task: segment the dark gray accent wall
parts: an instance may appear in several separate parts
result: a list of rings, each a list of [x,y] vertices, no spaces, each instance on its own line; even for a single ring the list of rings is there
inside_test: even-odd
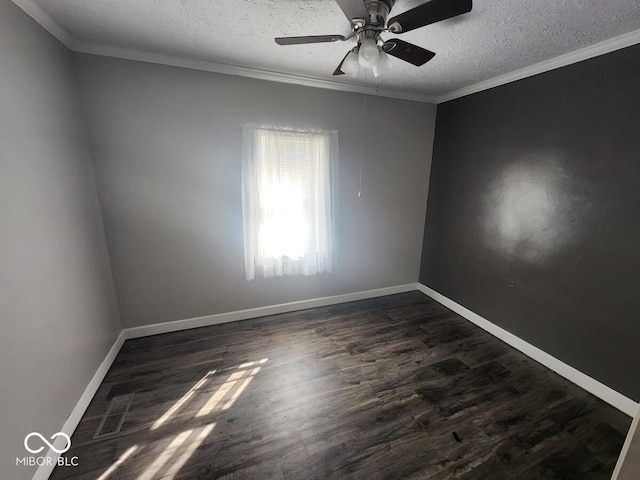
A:
[[[640,341],[640,157],[640,46],[635,46],[440,105],[438,110],[420,278],[421,282],[583,372],[636,400],[640,400],[640,358],[636,352]]]

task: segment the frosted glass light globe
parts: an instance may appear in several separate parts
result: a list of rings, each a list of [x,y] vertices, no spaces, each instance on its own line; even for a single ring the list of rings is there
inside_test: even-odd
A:
[[[359,50],[359,61],[360,65],[364,68],[372,68],[377,64],[379,60],[379,56],[380,52],[376,41],[372,39],[365,39],[361,44]]]
[[[379,59],[376,65],[373,66],[372,69],[374,77],[378,77],[387,71],[391,68],[391,62],[388,55],[384,52],[379,52]]]
[[[360,70],[359,57],[357,53],[352,51],[347,56],[344,61],[342,65],[341,70],[348,75],[353,76],[358,76]]]

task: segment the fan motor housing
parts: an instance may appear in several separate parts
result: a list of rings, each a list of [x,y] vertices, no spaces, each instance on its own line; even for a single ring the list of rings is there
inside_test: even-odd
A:
[[[366,39],[371,38],[380,44],[380,33],[384,31],[389,14],[396,0],[366,0],[364,2],[369,14],[369,18],[364,20],[365,24],[359,23],[354,21],[354,28],[359,44]]]
[[[396,0],[365,0],[365,4],[369,14],[370,19],[367,19],[366,26],[377,27],[384,29],[386,25],[387,18]]]

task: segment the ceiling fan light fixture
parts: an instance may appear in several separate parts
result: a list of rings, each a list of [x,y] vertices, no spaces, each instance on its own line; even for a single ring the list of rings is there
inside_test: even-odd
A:
[[[380,55],[380,51],[376,41],[373,39],[370,38],[363,40],[359,48],[359,62],[361,67],[369,69],[374,67],[378,63]]]
[[[376,65],[373,66],[372,69],[373,74],[376,78],[388,71],[391,67],[391,62],[389,57],[384,51],[380,51],[379,55],[379,59]]]
[[[378,77],[390,68],[388,55],[420,68],[437,54],[421,47],[395,38],[384,41],[381,37],[382,32],[401,34],[470,12],[473,7],[473,0],[422,0],[421,4],[389,19],[388,17],[396,1],[392,0],[335,0],[351,24],[352,32],[346,36],[338,34],[285,37],[274,38],[277,45],[298,45],[345,41],[355,38],[359,42],[357,46],[346,55],[333,73],[334,77],[346,74],[355,77],[362,77],[366,81],[369,69],[374,77]]]
[[[359,57],[358,53],[356,49],[354,49],[347,55],[342,64],[341,70],[346,74],[355,77],[359,75],[360,69]]]

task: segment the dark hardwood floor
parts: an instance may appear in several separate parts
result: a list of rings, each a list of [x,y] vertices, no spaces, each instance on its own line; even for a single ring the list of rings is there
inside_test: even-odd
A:
[[[67,457],[79,456],[79,467],[55,469],[52,479],[300,479],[333,478],[374,479],[609,479],[631,419],[478,328],[417,291],[415,292],[127,341],[76,430]],[[92,439],[112,396],[135,393],[120,433],[97,440]]]

